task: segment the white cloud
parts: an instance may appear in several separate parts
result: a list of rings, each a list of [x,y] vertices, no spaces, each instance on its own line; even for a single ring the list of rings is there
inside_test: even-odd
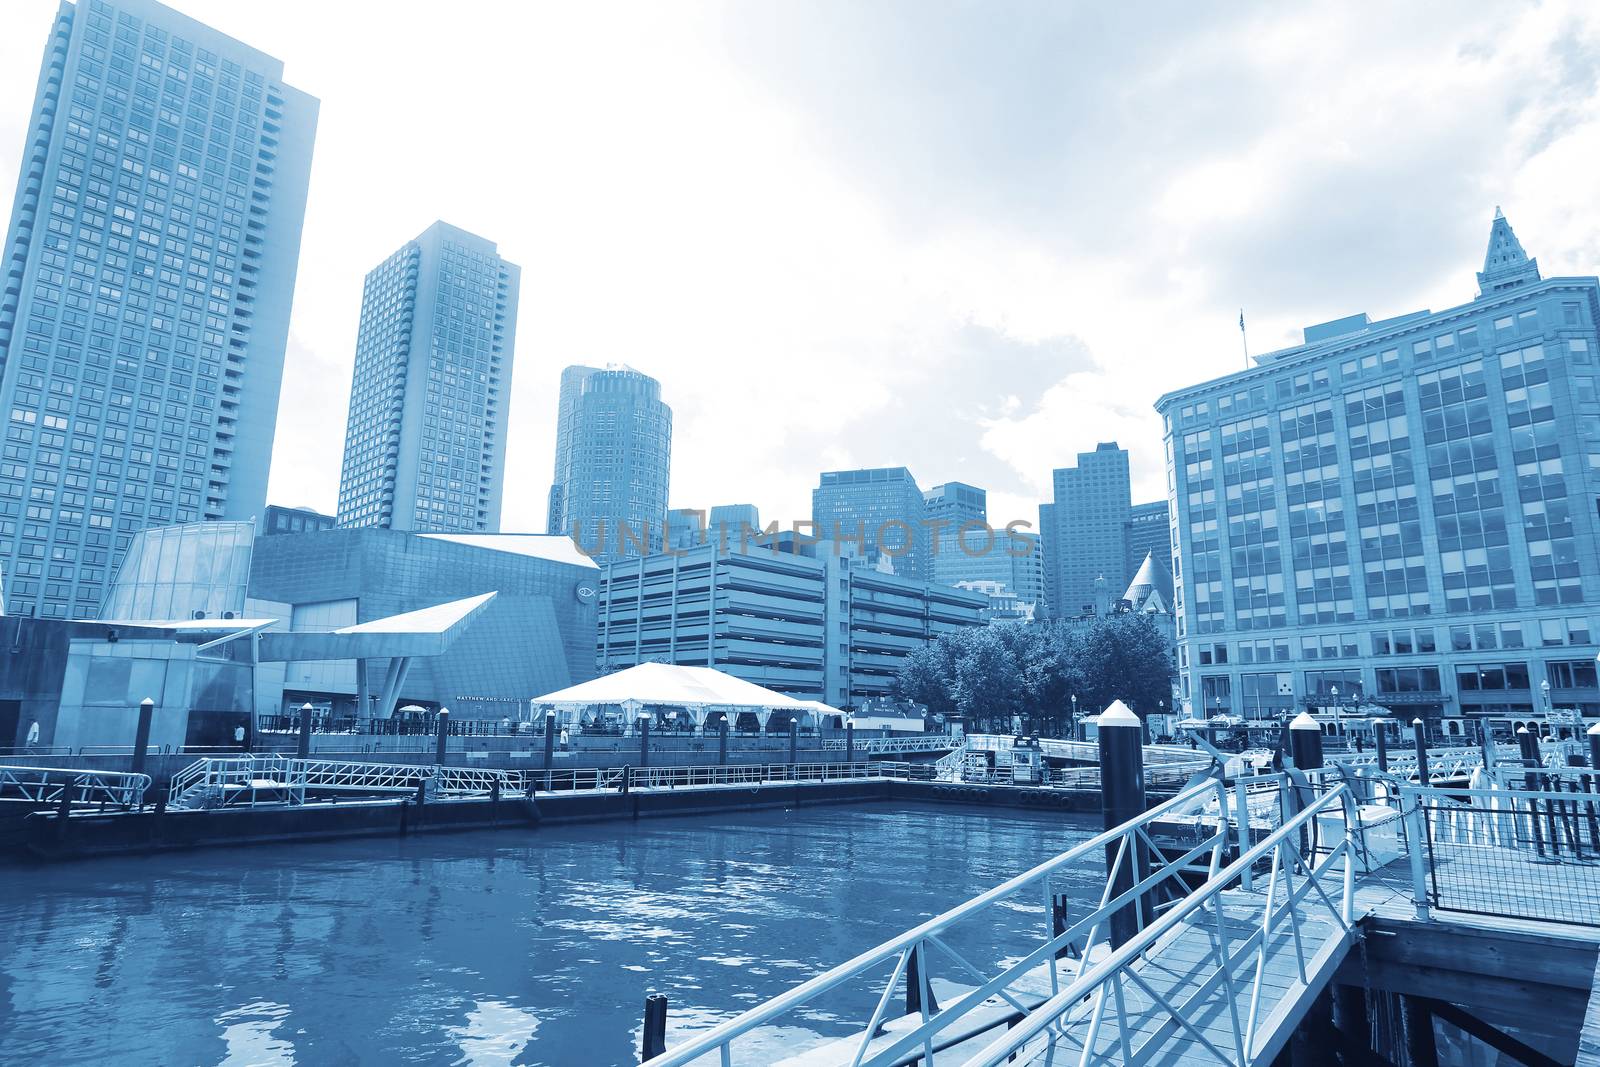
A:
[[[988,9],[938,3],[479,5],[278,3],[177,0],[184,11],[285,60],[288,80],[324,101],[271,488],[274,501],[332,508],[363,273],[439,216],[491,238],[524,269],[508,456],[507,528],[541,526],[559,368],[571,362],[624,361],[660,378],[676,414],[674,504],[754,501],[771,517],[805,517],[818,470],[851,465],[909,465],[925,486],[956,478],[989,487],[995,514],[1030,517],[1053,468],[1111,438],[1133,451],[1136,499],[1163,493],[1158,394],[1241,366],[1236,314],[1245,306],[1255,351],[1295,342],[1300,326],[1362,309],[1380,315],[1468,300],[1493,206],[1500,202],[1547,273],[1590,273],[1600,261],[1600,228],[1589,181],[1600,158],[1600,13],[1578,0],[1519,6],[1480,2],[1430,9],[1325,3],[1200,9],[1180,2],[1098,10],[1093,19],[1064,4]],[[14,174],[52,0],[15,0],[0,10],[0,183]]]

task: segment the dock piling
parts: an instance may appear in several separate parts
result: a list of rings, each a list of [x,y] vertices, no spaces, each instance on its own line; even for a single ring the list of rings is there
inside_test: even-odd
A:
[[[435,763],[441,765],[445,762],[445,758],[448,739],[449,718],[450,714],[447,708],[441,708],[438,714],[436,725],[436,742]]]
[[[1389,769],[1388,748],[1388,740],[1386,726],[1388,719],[1373,719],[1374,736],[1377,764],[1380,772],[1387,774]]]
[[[544,740],[544,770],[549,773],[553,768],[553,758],[556,728],[556,711],[548,710],[545,715],[544,724],[545,733]]]
[[[854,726],[853,722],[847,722],[845,727],[846,733],[846,763],[853,763],[855,754],[854,737]]]
[[[149,740],[152,727],[154,702],[152,698],[147,697],[140,702],[136,727],[136,735],[132,755],[131,768],[132,774],[144,773]]]
[[[793,767],[797,762],[797,754],[799,725],[798,720],[791,718],[789,724],[789,764]]]
[[[665,1034],[668,999],[664,994],[652,993],[646,996],[644,1018],[641,1039],[641,1056],[644,1061],[665,1054]]]
[[[1600,723],[1595,723],[1588,728],[1586,735],[1588,743],[1589,767],[1593,770],[1600,770]]]
[[[1538,738],[1525,725],[1517,729],[1516,736],[1523,765],[1526,770],[1523,787],[1531,793],[1540,790],[1540,775],[1536,772],[1540,765]],[[1545,852],[1538,800],[1529,799],[1527,803],[1536,855],[1542,858]],[[1556,842],[1552,839],[1551,846],[1555,847]]]
[[[297,750],[297,757],[302,760],[310,759],[310,739],[314,707],[308,702],[304,702],[299,710],[299,722]]]
[[[648,716],[638,719],[639,753],[639,765],[641,769],[648,767],[649,763],[649,750],[650,720]]]
[[[1322,768],[1324,764],[1321,727],[1309,713],[1303,712],[1290,723],[1290,739],[1291,757],[1297,770],[1305,771]]]
[[[1142,727],[1139,718],[1120,701],[1115,701],[1097,719],[1103,819],[1103,828],[1110,830],[1142,815],[1146,808],[1143,766]],[[1108,896],[1113,899],[1126,893],[1148,875],[1147,845],[1141,840],[1134,838],[1106,845],[1106,868],[1113,873]],[[1138,934],[1145,901],[1130,902],[1111,916],[1111,943],[1114,950]]]
[[[1430,784],[1430,769],[1428,761],[1426,729],[1422,718],[1418,717],[1412,720],[1413,741],[1417,759],[1418,779],[1418,784],[1425,787]]]
[[[936,1014],[940,1009],[930,987],[923,974],[923,945],[919,942],[910,951],[905,972],[906,989],[905,1004],[907,1016],[919,1015],[922,1011],[925,993],[928,1015]]]
[[[1408,1067],[1439,1067],[1438,1051],[1433,1022],[1433,1014],[1424,998],[1402,994],[1400,1001],[1400,1007]]]
[[[728,719],[724,716],[719,725],[718,746],[718,766],[725,766],[728,761],[728,749],[729,727]]]

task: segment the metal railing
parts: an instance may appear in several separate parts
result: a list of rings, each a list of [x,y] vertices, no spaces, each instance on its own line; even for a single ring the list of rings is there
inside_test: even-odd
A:
[[[303,760],[279,754],[202,758],[172,776],[169,787],[170,807],[234,805],[255,806],[262,803],[304,804],[308,791],[378,794],[404,794],[414,792],[420,782],[427,793],[437,795],[484,795],[498,787],[506,793],[515,788],[511,772],[448,765],[386,764],[355,760]]]
[[[1428,749],[1429,782],[1467,780],[1483,763],[1481,750],[1476,747],[1451,747]],[[1418,762],[1415,750],[1401,750],[1387,754],[1388,773],[1395,778],[1417,784]],[[1350,767],[1375,768],[1378,763],[1376,753],[1369,752],[1341,755],[1337,762]],[[1496,762],[1517,758],[1516,747],[1498,746],[1495,752]]]
[[[1401,792],[1406,809],[1415,901],[1420,911],[1431,910],[1509,917],[1579,927],[1600,927],[1600,772],[1577,768],[1514,768],[1501,766],[1489,788],[1427,788],[1402,784]]]
[[[853,745],[855,751],[869,754],[886,753],[910,753],[943,752],[958,748],[961,743],[959,739],[947,734],[918,734],[904,736],[855,739]],[[832,738],[823,741],[820,748],[831,751],[846,751],[847,740],[839,738]]]
[[[145,793],[151,784],[151,777],[147,774],[61,768],[0,765],[0,801],[59,807],[63,801],[75,806],[114,806],[122,809],[142,807]]]
[[[1315,992],[1324,971],[1354,936],[1355,817],[1349,789],[1341,783],[1325,789],[1266,838],[1208,879],[1140,933],[1096,964],[1082,968],[1074,980],[964,1064],[968,1067],[994,1067],[1020,1055],[1071,1060],[1080,1064],[1144,1064],[1176,1038],[1189,1043],[1198,1059],[1241,1067],[1260,1062],[1270,1040],[1283,1038],[1265,1028],[1278,1006]],[[1163,983],[1161,970],[1140,966],[1181,935],[1185,925],[1204,933],[1194,942],[1209,953],[1180,983]],[[1304,850],[1300,842],[1329,815],[1342,816],[1344,835],[1331,847]],[[1233,895],[1224,907],[1224,892],[1262,860],[1268,863],[1265,891]],[[1286,987],[1274,996],[1262,996],[1269,962],[1292,961]],[[1223,1036],[1202,1028],[1196,1020],[1203,1006],[1227,1020]],[[1317,945],[1306,944],[1311,923],[1318,922],[1327,932]]]
[[[1317,794],[1269,835],[1225,868],[1221,861],[1235,831],[1229,819],[1229,789],[1217,781],[1207,781],[820,975],[647,1061],[650,1067],[741,1062],[734,1043],[802,1008],[816,1012],[823,997],[868,984],[879,992],[859,1034],[832,1048],[851,1067],[961,1062],[976,1066],[1006,1063],[1019,1053],[1071,1054],[1048,1062],[1140,1063],[1178,1034],[1194,1041],[1219,1062],[1245,1066],[1272,1036],[1261,1029],[1282,997],[1262,996],[1269,954],[1280,971],[1290,952],[1299,986],[1283,995],[1309,993],[1320,963],[1352,938],[1354,869],[1352,798],[1347,785],[1323,779]],[[1039,931],[1022,944],[1005,944],[1001,963],[986,972],[952,946],[951,930],[972,920],[988,923],[1021,911],[1038,919]],[[1200,932],[1196,943],[1211,951],[1211,962],[1189,988],[1163,993],[1144,965],[1187,926]],[[1152,823],[1210,800],[1217,806],[1210,830],[1183,853],[1165,858],[1149,836]],[[1098,902],[1073,923],[1055,892],[1086,866],[1106,874]],[[1219,1046],[1185,1016],[1198,999],[1215,996],[1227,1000],[1232,1038]],[[934,961],[973,987],[941,1007],[933,999],[930,981]],[[1112,916],[1149,908],[1150,921],[1118,948],[1108,948]],[[1236,913],[1240,896],[1256,911],[1246,923],[1224,911],[1224,895],[1264,863],[1262,892],[1230,893],[1228,907]],[[1304,849],[1301,842],[1330,814],[1342,819],[1347,829],[1331,847]],[[1333,933],[1318,947],[1301,942],[1301,923],[1314,914]],[[1292,801],[1282,774],[1251,781],[1250,789],[1275,788],[1281,801]],[[904,979],[908,1012],[891,1030],[890,1003]],[[973,1045],[1003,1027],[1006,1031],[975,1055]]]
[[[1174,925],[1187,919],[1260,859],[1275,856],[1272,883],[1286,893],[1271,911],[1265,928],[1287,909],[1291,915],[1318,879],[1302,877],[1299,888],[1290,887],[1294,866],[1284,849],[1310,820],[1344,802],[1348,791],[1338,785],[1226,870],[1220,864],[1235,834],[1228,817],[1228,792],[1219,781],[1203,782],[1120,826],[1104,832],[970,900],[648,1061],[651,1067],[675,1067],[715,1055],[724,1066],[737,1062],[735,1042],[799,1009],[819,1010],[823,997],[876,989],[875,1005],[856,1038],[851,1067],[919,1062],[935,1067],[939,1053],[1002,1026],[1013,1026],[1017,1041],[985,1051],[995,1063],[1058,1020],[1084,996],[1102,991]],[[1005,955],[987,972],[952,946],[952,931],[969,923],[989,925],[1022,912],[1039,924],[1025,942],[995,947]],[[1152,823],[1214,798],[1222,815],[1182,854],[1165,857],[1149,836]],[[1108,940],[1111,916],[1140,906],[1166,912],[1135,939],[1093,967],[1062,960],[1070,954],[1088,959]],[[1086,913],[1070,924],[1057,890],[1081,882],[1085,867],[1104,879],[1104,889]],[[892,999],[903,979],[915,988],[913,1026],[880,1039]],[[969,992],[941,1007],[934,1004],[929,983],[936,958],[949,974],[975,985]],[[1209,892],[1190,893],[1185,878],[1202,877]],[[1343,843],[1330,853],[1329,861],[1348,854]]]
[[[302,760],[281,754],[199,759],[171,777],[168,804],[174,808],[227,806],[302,805],[322,794],[410,795],[421,785],[428,797],[469,797],[495,794],[505,798],[553,793],[744,786],[784,782],[825,782],[906,777],[904,766],[879,762],[593,768],[549,770],[503,770],[450,765],[377,763],[359,760]]]

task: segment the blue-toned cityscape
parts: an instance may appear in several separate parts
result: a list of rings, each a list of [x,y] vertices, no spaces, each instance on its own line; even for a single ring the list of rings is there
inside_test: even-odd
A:
[[[18,176],[0,264],[0,873],[0,1063],[867,1065],[1600,1066],[1600,285],[1600,224],[1583,177],[1600,157],[1600,12],[1578,1],[1461,7],[1449,19],[1327,5],[1139,10],[823,1],[813,5],[271,5],[202,0],[17,0],[0,14],[0,165]]]

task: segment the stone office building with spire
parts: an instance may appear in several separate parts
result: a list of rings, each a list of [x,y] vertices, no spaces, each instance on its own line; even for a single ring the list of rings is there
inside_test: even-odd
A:
[[[1361,314],[1306,328],[1303,344],[1258,356],[1249,370],[1167,394],[1156,405],[1164,420],[1169,501],[1179,544],[1174,554],[1180,686],[1191,711],[1265,717],[1298,706],[1349,705],[1357,695],[1460,734],[1465,719],[1522,717],[1554,707],[1600,717],[1595,661],[1600,624],[1600,403],[1597,399],[1600,278],[1544,276],[1497,209],[1475,300],[1443,311],[1420,311],[1376,322]]]

